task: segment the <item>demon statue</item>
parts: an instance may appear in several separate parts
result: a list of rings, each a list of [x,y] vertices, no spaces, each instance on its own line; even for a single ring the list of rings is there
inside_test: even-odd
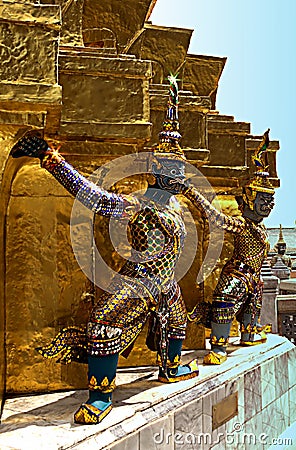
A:
[[[241,325],[241,344],[250,346],[266,342],[266,332],[271,331],[270,325],[261,326],[259,320],[262,301],[262,295],[263,283],[260,276],[261,268],[269,248],[266,230],[261,221],[269,215],[274,205],[274,189],[268,178],[269,174],[266,170],[265,153],[269,143],[269,130],[267,130],[253,158],[256,168],[255,176],[243,189],[242,197],[237,197],[237,202],[242,213],[241,217],[233,217],[222,214],[216,210],[193,188],[183,189],[182,193],[187,197],[198,207],[203,209],[209,219],[216,223],[216,225],[234,234],[234,248],[232,257],[223,268],[213,295],[213,302],[200,302],[188,316],[189,320],[206,325],[211,328],[211,351],[204,357],[204,364],[220,364],[226,360],[227,356],[226,350],[232,321],[236,315]]]
[[[112,280],[110,288],[99,297],[91,313],[85,330],[72,327],[63,329],[50,344],[39,349],[40,353],[47,358],[59,357],[60,362],[88,362],[89,399],[78,409],[74,416],[75,423],[86,424],[98,423],[112,410],[112,393],[115,387],[115,379],[119,354],[128,355],[148,316],[152,316],[149,336],[146,341],[149,347],[157,351],[159,366],[159,382],[170,383],[195,377],[199,373],[196,359],[185,365],[180,364],[181,350],[186,331],[187,313],[180,289],[174,278],[175,267],[181,253],[186,232],[179,205],[174,195],[180,192],[185,181],[185,157],[179,143],[181,136],[178,130],[178,88],[175,77],[169,76],[170,90],[166,119],[159,137],[159,143],[155,148],[153,154],[152,172],[154,179],[141,199],[133,195],[122,195],[109,192],[92,183],[78,173],[58,152],[53,150],[44,139],[32,132],[28,133],[17,142],[11,153],[14,158],[28,156],[40,158],[42,167],[52,174],[67,190],[88,208],[100,215],[119,218],[128,216],[133,258],[125,263],[119,273],[121,276]]]

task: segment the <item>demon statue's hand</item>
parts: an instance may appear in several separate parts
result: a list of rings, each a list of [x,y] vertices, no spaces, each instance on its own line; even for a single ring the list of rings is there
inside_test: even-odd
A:
[[[17,142],[13,147],[10,153],[13,158],[17,158],[25,156],[31,157],[42,158],[45,152],[49,150],[49,146],[47,142],[43,139],[39,133],[35,132],[29,132],[24,136],[17,141]]]

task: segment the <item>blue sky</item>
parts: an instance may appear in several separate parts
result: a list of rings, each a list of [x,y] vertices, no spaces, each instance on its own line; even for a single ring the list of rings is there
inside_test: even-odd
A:
[[[234,115],[235,120],[250,122],[252,134],[262,134],[267,128],[271,128],[270,137],[279,141],[281,148],[277,155],[278,174],[281,180],[281,186],[276,193],[276,207],[264,224],[269,227],[278,227],[280,223],[285,227],[295,227],[296,213],[296,151],[295,147],[296,105],[296,0],[158,0],[151,18],[153,24],[189,28],[194,29],[189,50],[190,53],[227,57],[227,62],[220,81],[216,105],[221,114]]]

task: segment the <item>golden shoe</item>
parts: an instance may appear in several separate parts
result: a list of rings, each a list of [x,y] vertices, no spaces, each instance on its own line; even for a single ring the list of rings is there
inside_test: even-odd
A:
[[[163,383],[173,383],[186,380],[191,379],[198,376],[199,374],[199,369],[197,359],[195,359],[190,362],[189,363],[184,365],[180,365],[177,369],[175,373],[174,374],[174,369],[167,368],[167,373],[165,373],[161,368],[159,373],[158,380],[159,381]],[[189,369],[190,371],[186,373],[182,373],[183,368]],[[178,371],[180,372],[178,375]]]
[[[259,333],[260,337],[260,339],[254,340],[250,340],[250,337],[248,340],[242,339],[241,338],[240,345],[245,346],[252,346],[262,344],[266,342],[267,341],[267,337],[265,333],[264,332],[260,332],[262,333]]]
[[[272,333],[272,324],[268,323],[270,324],[266,324],[262,326],[261,325],[257,325],[257,328],[259,332]]]
[[[241,346],[253,346],[265,343],[267,341],[263,339],[262,340],[254,341],[245,341],[241,340],[240,343]]]
[[[82,404],[78,411],[74,414],[74,422],[78,424],[97,424],[101,422],[111,410],[112,408],[112,404],[111,404],[104,410],[100,410],[93,406],[94,405],[86,404]]]
[[[219,354],[213,351],[211,351],[204,357],[203,364],[208,365],[219,365],[226,361],[227,359],[227,355],[225,355]]]

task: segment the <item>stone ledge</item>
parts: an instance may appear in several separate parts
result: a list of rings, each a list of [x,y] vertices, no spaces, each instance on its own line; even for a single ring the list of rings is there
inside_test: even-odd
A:
[[[4,4],[0,5],[0,22],[10,22],[25,23],[48,27],[49,28],[59,29],[61,24],[60,6],[56,5],[39,5],[19,3],[16,1],[11,4],[4,2]]]
[[[149,139],[151,131],[151,123],[143,121],[124,123],[107,122],[95,123],[72,121],[74,122],[66,121],[61,121],[60,132],[61,136],[73,137],[78,136],[114,139],[125,139],[131,142],[139,140],[147,141]]]
[[[270,440],[280,435],[296,418],[296,380],[294,375],[296,367],[295,355],[296,349],[287,339],[274,335],[270,335],[266,344],[251,348],[246,348],[235,345],[230,348],[231,353],[227,361],[221,366],[201,366],[199,378],[168,385],[158,383],[156,367],[130,368],[119,369],[118,380],[119,389],[114,394],[114,408],[101,424],[90,426],[81,426],[73,424],[73,413],[86,396],[86,391],[73,391],[8,399],[5,404],[3,414],[0,439],[0,449],[26,449],[39,448],[41,441],[43,449],[81,449],[88,448],[121,450],[126,449],[139,450],[164,448],[169,450],[185,448],[174,443],[174,433],[179,432],[183,438],[190,436],[196,439],[208,434],[211,443],[202,443],[198,448],[226,449],[225,439],[238,422],[244,431],[258,436],[264,432]],[[238,414],[213,432],[212,424],[212,407],[234,392],[238,393]],[[204,351],[186,352],[183,359],[188,360],[195,356],[202,358]],[[165,433],[165,439],[160,446],[155,440],[156,433]],[[241,447],[230,447],[226,448],[244,448],[248,450],[249,446]]]
[[[194,94],[192,91],[186,90],[179,90],[179,111],[185,110],[190,107],[190,111],[208,111],[211,105],[211,101],[209,96],[203,96]],[[150,100],[151,104],[151,108],[162,111],[166,111],[167,101],[167,96],[169,87],[168,84],[152,84],[149,90]]]
[[[119,55],[115,58],[102,55],[98,53],[94,55],[86,53],[78,52],[76,47],[76,54],[69,54],[69,52],[65,52],[60,55],[59,62],[59,73],[66,73],[83,75],[102,76],[107,74],[117,78],[129,77],[134,78],[146,79],[151,77],[151,62],[147,60],[142,60],[136,59],[132,56],[123,56]]]
[[[45,121],[45,114],[41,112],[33,113],[28,112],[4,111],[0,110],[0,124],[13,125],[23,125],[41,128],[44,127]]]
[[[44,105],[55,105],[60,106],[62,97],[61,94],[62,89],[61,85],[43,84],[34,81],[30,83],[5,81],[0,83],[0,101],[1,107],[7,105],[5,109],[18,111],[22,109],[22,105],[26,105],[27,110],[33,110],[32,103],[37,105],[35,109],[44,110]]]
[[[239,135],[246,136],[250,134],[250,123],[246,122],[236,122],[229,120],[220,120],[218,115],[212,118],[208,122],[208,134],[222,134]]]

